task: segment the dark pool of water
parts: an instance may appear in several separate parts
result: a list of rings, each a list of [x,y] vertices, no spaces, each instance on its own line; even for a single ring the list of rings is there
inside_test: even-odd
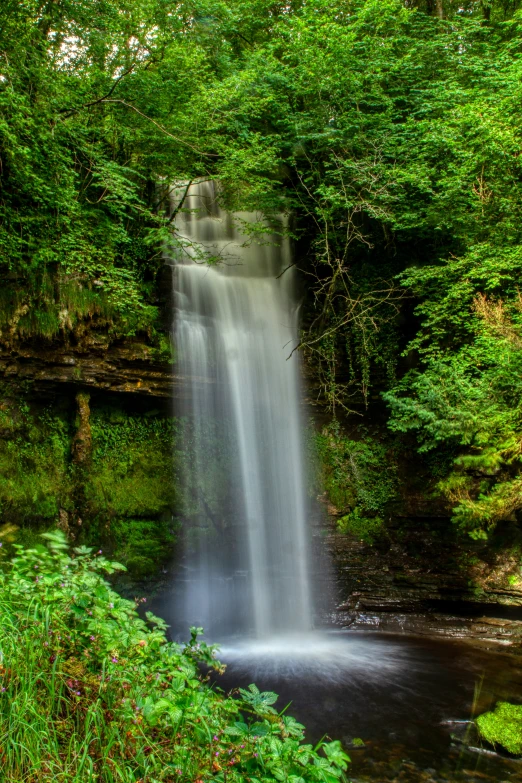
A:
[[[448,721],[464,721],[493,707],[498,699],[522,703],[522,659],[500,652],[487,652],[462,643],[431,641],[375,633],[347,632],[308,637],[223,645],[220,657],[227,665],[226,674],[218,678],[218,685],[226,691],[255,682],[263,690],[275,690],[280,696],[278,705],[281,709],[290,704],[288,712],[306,725],[309,742],[315,742],[325,735],[343,741],[351,756],[350,778],[355,781],[426,783],[461,780],[476,783],[487,781],[509,782],[522,781],[522,762],[468,749],[453,739],[452,735],[464,735],[466,726]],[[352,748],[354,738],[361,738],[365,744],[362,748]]]

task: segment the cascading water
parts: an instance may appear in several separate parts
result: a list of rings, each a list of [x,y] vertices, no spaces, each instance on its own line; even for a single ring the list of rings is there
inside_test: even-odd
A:
[[[204,626],[215,637],[223,634],[253,632],[258,638],[284,633],[304,633],[312,628],[311,580],[309,571],[307,511],[304,471],[299,356],[291,354],[297,340],[297,311],[289,243],[274,235],[264,235],[262,243],[249,242],[237,226],[254,221],[251,214],[230,215],[218,207],[214,183],[192,184],[176,221],[177,232],[186,246],[177,250],[173,267],[175,299],[175,339],[178,371],[183,375],[187,392],[180,409],[185,421],[183,433],[185,513],[193,522],[188,527],[184,610],[177,615]],[[203,256],[211,257],[216,263],[209,265]]]
[[[378,681],[403,668],[400,654],[381,660],[374,645],[338,634],[313,630],[313,584],[310,558],[299,356],[292,350],[297,344],[297,308],[289,242],[281,238],[281,231],[262,235],[262,242],[249,241],[248,225],[253,228],[254,216],[244,213],[231,214],[219,209],[215,185],[206,181],[172,194],[172,211],[184,197],[183,208],[176,216],[176,240],[173,247],[174,329],[177,376],[182,379],[183,396],[177,400],[179,425],[177,463],[182,465],[181,528],[186,549],[167,600],[164,596],[160,610],[185,639],[188,625],[201,625],[212,642],[221,642],[220,657],[238,674],[274,677],[313,676],[314,681],[341,681],[362,676]],[[328,569],[314,558],[314,571],[323,581]]]

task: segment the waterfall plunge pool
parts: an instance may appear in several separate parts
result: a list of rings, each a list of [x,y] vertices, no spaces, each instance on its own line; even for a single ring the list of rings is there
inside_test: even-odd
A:
[[[218,658],[228,665],[225,674],[215,678],[216,685],[227,691],[254,683],[263,691],[270,690],[280,694],[275,708],[282,710],[288,705],[288,712],[306,726],[306,738],[313,744],[325,736],[342,741],[352,760],[347,778],[355,783],[452,783],[459,781],[470,783],[509,783],[522,781],[522,761],[469,749],[459,741],[465,737],[470,718],[490,709],[500,700],[522,702],[522,672],[520,658],[503,652],[490,652],[462,643],[377,633],[332,631],[300,635],[277,636],[263,640],[231,640],[222,644]],[[364,746],[354,746],[354,740],[363,740]],[[478,744],[471,734],[471,747]]]

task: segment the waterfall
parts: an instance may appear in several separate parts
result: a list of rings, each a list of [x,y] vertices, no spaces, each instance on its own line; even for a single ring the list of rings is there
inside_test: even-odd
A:
[[[183,472],[185,547],[184,606],[181,614],[191,623],[199,623],[216,635],[252,632],[259,638],[283,632],[307,632],[313,623],[308,554],[309,536],[307,517],[299,355],[291,352],[297,341],[297,307],[289,241],[276,234],[265,234],[260,241],[250,241],[241,228],[254,221],[254,216],[246,213],[230,214],[218,207],[214,183],[192,184],[175,222],[182,246],[174,252],[174,327],[177,373],[183,377],[185,391],[177,412],[183,422],[179,438]],[[180,194],[174,193],[173,206]]]

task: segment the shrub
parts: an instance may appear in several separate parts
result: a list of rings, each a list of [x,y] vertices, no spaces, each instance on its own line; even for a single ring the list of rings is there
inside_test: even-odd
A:
[[[44,533],[48,546],[19,550],[7,569],[0,572],[0,761],[5,778],[14,783],[29,780],[57,783],[78,783],[93,779],[102,783],[165,783],[214,780],[220,783],[269,783],[273,781],[335,783],[342,778],[349,760],[338,742],[322,743],[315,747],[303,744],[303,725],[273,709],[277,695],[261,692],[253,685],[232,697],[209,685],[207,676],[201,673],[203,665],[220,671],[215,648],[197,640],[200,629],[191,629],[191,641],[183,646],[166,641],[164,621],[147,612],[145,622],[137,613],[137,603],[121,598],[100,575],[124,568],[82,546],[69,555],[63,533]]]

